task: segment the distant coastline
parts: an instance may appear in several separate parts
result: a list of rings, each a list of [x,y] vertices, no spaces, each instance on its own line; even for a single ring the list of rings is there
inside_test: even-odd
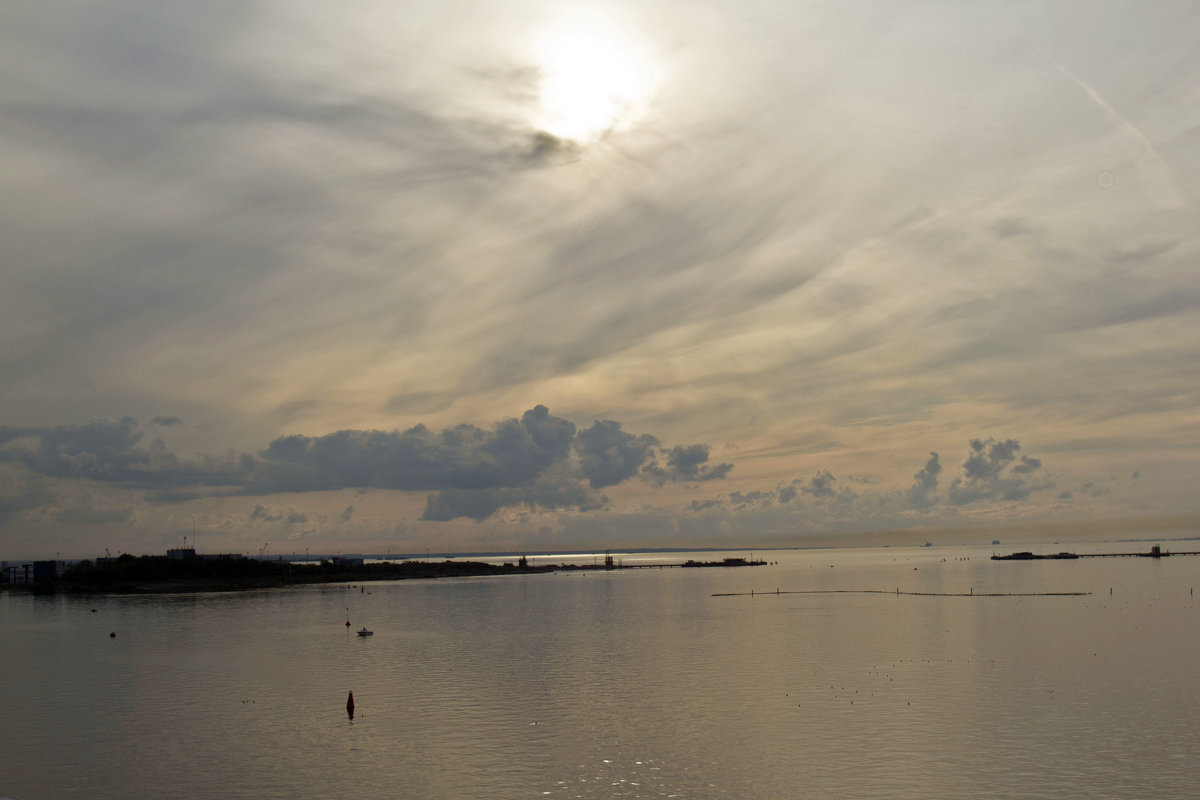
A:
[[[693,560],[675,563],[625,565],[608,556],[604,563],[586,564],[567,563],[532,565],[524,557],[498,564],[468,560],[415,560],[366,563],[361,558],[327,559],[312,563],[233,557],[214,559],[124,555],[117,558],[78,562],[52,578],[25,584],[4,584],[5,590],[41,594],[154,594],[244,591],[323,583],[355,583],[379,581],[566,572],[612,571],[638,568],[760,566],[768,562],[736,558],[700,562]]]

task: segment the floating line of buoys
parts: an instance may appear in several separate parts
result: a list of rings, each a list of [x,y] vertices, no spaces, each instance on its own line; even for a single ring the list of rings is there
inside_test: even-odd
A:
[[[802,590],[767,592],[755,592],[713,593],[712,597],[781,595],[790,594],[832,594],[836,593],[855,594],[891,594],[913,596],[946,597],[1040,597],[1063,596],[1089,596],[1092,592],[1045,592],[1023,593],[974,593],[973,589],[968,593],[919,592],[901,591],[897,588],[894,592],[887,590],[852,590],[846,589]]]

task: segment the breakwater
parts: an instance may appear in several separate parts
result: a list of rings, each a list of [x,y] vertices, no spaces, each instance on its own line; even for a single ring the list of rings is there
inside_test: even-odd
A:
[[[993,554],[990,559],[1001,561],[1059,560],[1070,560],[1084,558],[1108,558],[1127,557],[1160,558],[1175,556],[1191,556],[1200,555],[1200,551],[1187,551],[1173,552],[1162,549],[1160,545],[1156,545],[1146,552],[1092,553],[1079,554],[1066,551],[1049,554],[1038,554],[1028,551],[1023,551],[1005,555]]]

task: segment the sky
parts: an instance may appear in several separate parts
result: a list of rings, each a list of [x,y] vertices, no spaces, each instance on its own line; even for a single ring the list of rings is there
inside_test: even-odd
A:
[[[156,553],[185,543],[204,552],[468,552],[660,547],[802,546],[825,541],[922,541],[953,534],[988,542],[997,531],[1097,532],[1107,525],[1185,537],[1200,529],[1200,224],[1200,8],[1193,2],[769,2],[716,0],[573,3],[528,1],[111,0],[101,3],[57,1],[0,6],[0,558]]]

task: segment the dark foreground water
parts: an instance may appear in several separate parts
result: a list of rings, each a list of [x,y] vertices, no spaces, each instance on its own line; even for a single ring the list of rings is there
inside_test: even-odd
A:
[[[1192,798],[1200,784],[1200,690],[1200,557],[992,563],[990,547],[775,552],[779,564],[755,569],[647,570],[373,584],[216,595],[77,598],[0,595],[0,792],[26,800],[66,798],[633,798]],[[712,597],[712,593],[777,590],[882,589],[892,594],[794,594]],[[983,592],[1091,591],[1085,597],[980,597]],[[975,597],[918,597],[896,591],[975,592]],[[370,626],[376,635],[359,639],[344,626],[348,611],[354,627]],[[1148,549],[1148,545],[1095,545],[1072,550]],[[358,713],[348,720],[344,701],[352,689]]]

